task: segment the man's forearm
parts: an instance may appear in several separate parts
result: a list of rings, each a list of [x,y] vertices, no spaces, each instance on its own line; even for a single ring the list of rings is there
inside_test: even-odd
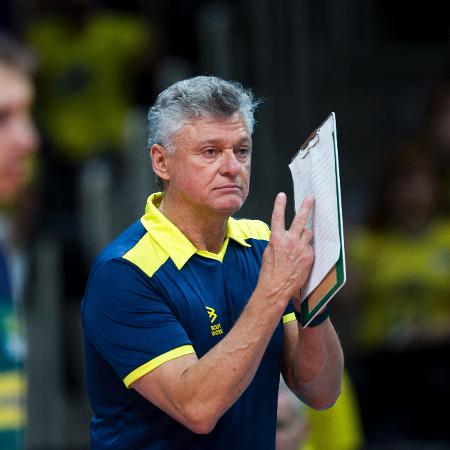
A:
[[[253,378],[275,329],[279,323],[287,302],[271,301],[273,297],[262,294],[260,289],[256,289],[235,325],[223,339],[198,360],[192,355],[187,355],[168,362],[134,382],[133,387],[150,401],[193,431],[199,433],[208,433],[215,425],[217,421],[235,402],[247,387]]]
[[[252,297],[233,328],[221,342],[214,347],[195,364],[189,367],[183,375],[183,385],[189,389],[189,397],[184,399],[195,409],[201,408],[207,417],[213,418],[214,423],[231,407],[247,387],[253,378],[259,366],[264,353],[284,310],[279,304],[270,305],[263,299],[257,298],[258,294],[256,292]]]
[[[340,394],[343,368],[343,355],[338,337],[331,322],[328,318],[324,323],[316,327],[303,328],[299,325],[292,323],[291,327],[296,327],[297,329],[286,338],[288,346],[286,380],[291,389],[306,403],[315,409],[326,409],[334,404]]]

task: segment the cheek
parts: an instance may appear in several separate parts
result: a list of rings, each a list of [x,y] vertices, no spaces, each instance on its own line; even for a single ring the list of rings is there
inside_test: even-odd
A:
[[[202,192],[208,183],[208,174],[198,168],[191,168],[193,167],[179,170],[174,178],[174,183],[178,186],[183,190],[187,191]]]
[[[243,171],[242,172],[242,177],[244,184],[245,184],[247,193],[248,193],[249,186],[250,184],[251,166],[249,164],[248,167],[244,167]]]

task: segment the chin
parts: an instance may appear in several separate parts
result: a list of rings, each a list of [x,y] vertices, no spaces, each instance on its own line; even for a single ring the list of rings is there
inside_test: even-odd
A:
[[[232,193],[211,199],[210,204],[210,209],[220,214],[224,214],[231,215],[235,213],[240,210],[244,203],[246,199],[247,195],[242,195],[243,191],[238,193]]]
[[[240,200],[241,201],[227,202],[221,205],[217,205],[216,208],[214,208],[217,212],[231,215],[235,213],[240,210],[243,205],[244,201]]]

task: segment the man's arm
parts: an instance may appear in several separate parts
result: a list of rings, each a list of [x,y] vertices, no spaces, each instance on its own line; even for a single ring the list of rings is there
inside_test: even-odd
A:
[[[248,386],[254,376],[271,337],[280,319],[283,309],[277,305],[263,306],[265,299],[261,296],[254,294],[231,331],[222,340],[200,359],[193,354],[180,357],[165,363],[134,382],[131,386],[158,407],[175,419],[196,433],[209,433],[214,427],[219,418],[230,408]]]
[[[247,387],[253,378],[272,335],[280,320],[289,300],[304,285],[309,275],[314,257],[310,242],[313,234],[305,226],[313,203],[311,197],[305,201],[295,218],[289,230],[285,229],[284,219],[286,200],[285,194],[279,194],[276,199],[272,219],[272,230],[269,243],[265,252],[257,286],[239,319],[228,334],[214,347],[199,360],[194,354],[180,357],[163,364],[134,382],[131,386],[158,407],[193,431],[199,433],[207,433],[212,430],[218,420],[234,403]]]
[[[341,390],[343,366],[343,353],[337,335],[329,318],[321,324],[315,327],[302,328],[297,321],[288,322],[284,327],[283,368],[283,377],[290,388],[300,399],[310,406],[316,409],[325,409],[330,407],[336,402]]]
[[[282,372],[286,383],[297,396],[308,405],[316,409],[325,409],[331,407],[336,401],[339,396],[341,389],[343,366],[343,352],[338,337],[331,322],[328,317],[324,322],[317,326],[304,328],[295,320],[284,325],[283,361]],[[299,211],[290,228],[298,231],[302,240],[306,235],[309,244],[312,237],[312,232],[306,228],[307,218]],[[300,289],[293,293],[291,297],[296,309],[300,311]]]

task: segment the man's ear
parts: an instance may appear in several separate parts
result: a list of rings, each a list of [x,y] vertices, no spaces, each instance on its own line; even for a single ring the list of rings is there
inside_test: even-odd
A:
[[[167,165],[167,161],[169,157],[168,152],[166,148],[158,144],[153,144],[150,149],[150,154],[152,162],[152,166],[155,173],[159,177],[163,180],[166,181],[170,179],[170,176],[168,172]]]

